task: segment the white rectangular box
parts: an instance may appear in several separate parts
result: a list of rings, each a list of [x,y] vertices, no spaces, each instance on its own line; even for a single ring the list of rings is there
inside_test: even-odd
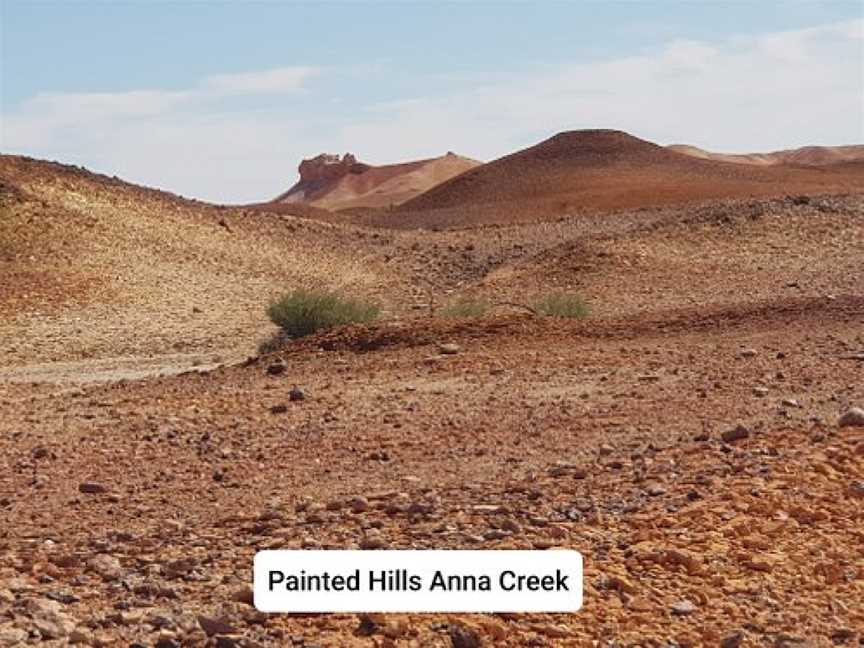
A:
[[[524,550],[266,550],[257,553],[254,560],[254,602],[257,609],[266,612],[574,612],[581,608],[583,591],[582,555],[570,550],[531,551]]]

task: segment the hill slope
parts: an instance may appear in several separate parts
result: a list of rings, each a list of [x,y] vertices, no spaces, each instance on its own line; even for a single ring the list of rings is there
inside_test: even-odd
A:
[[[299,167],[300,179],[292,188],[275,199],[275,203],[295,203],[300,202],[331,210],[384,207],[399,204],[424,192],[445,181],[481,164],[474,160],[449,153],[441,157],[390,165],[374,166],[358,162],[352,154],[341,157],[324,154],[302,162]]]
[[[712,199],[860,189],[863,176],[854,169],[759,167],[694,158],[615,130],[587,130],[561,133],[539,144],[475,168],[402,204],[390,218],[378,217],[381,223],[417,226],[460,225],[471,223],[506,223],[560,216],[582,211],[623,209],[674,204]]]
[[[677,144],[666,147],[671,150],[698,158],[726,162],[766,166],[783,164],[813,166],[819,166],[853,162],[864,161],[864,145],[834,146],[808,146],[794,149],[763,153],[733,154],[714,153],[694,146]]]
[[[0,157],[0,304],[0,358],[10,364],[236,349],[248,352],[272,330],[263,309],[274,295],[297,285],[345,287],[390,305],[403,293],[395,287],[406,282],[374,252],[378,249],[349,226],[337,227],[288,214],[295,206],[283,205],[278,214],[263,213],[260,209],[217,207],[130,184],[69,166],[6,155]]]

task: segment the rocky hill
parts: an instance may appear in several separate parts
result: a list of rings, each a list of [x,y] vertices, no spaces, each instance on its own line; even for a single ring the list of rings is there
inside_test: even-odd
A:
[[[479,165],[477,161],[459,156],[451,152],[441,157],[390,165],[376,166],[358,162],[354,155],[347,153],[343,156],[324,154],[302,161],[298,168],[300,179],[296,184],[275,199],[275,203],[303,203],[331,210],[386,207],[397,205],[424,192],[441,183]]]

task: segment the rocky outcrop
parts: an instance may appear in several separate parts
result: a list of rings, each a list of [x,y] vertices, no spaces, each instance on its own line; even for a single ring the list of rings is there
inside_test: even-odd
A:
[[[275,199],[275,203],[304,203],[327,209],[364,208],[386,207],[399,204],[479,164],[473,160],[449,152],[441,157],[380,166],[375,166],[359,162],[354,155],[347,153],[341,157],[333,154],[322,154],[310,159],[303,160],[299,166],[300,180],[286,192]]]
[[[310,159],[305,159],[299,164],[300,183],[314,183],[331,180],[335,180],[352,173],[358,174],[366,170],[370,166],[359,162],[353,154],[345,153],[341,158],[336,154],[324,153]]]

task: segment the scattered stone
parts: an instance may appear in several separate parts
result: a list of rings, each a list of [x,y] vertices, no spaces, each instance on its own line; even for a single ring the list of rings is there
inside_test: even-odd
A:
[[[769,391],[767,388],[763,387],[754,387],[753,390],[754,395],[758,397],[763,397],[768,395]]]
[[[180,645],[173,636],[166,636],[164,635],[159,637],[155,644],[154,648],[180,648]]]
[[[746,348],[739,351],[739,356],[743,358],[755,357],[758,353],[755,349],[751,348]]]
[[[238,629],[224,621],[219,619],[198,614],[197,619],[198,623],[202,630],[210,637],[217,635],[232,635],[240,633]]]
[[[284,404],[278,404],[270,407],[269,410],[271,414],[279,414],[284,413],[288,411],[288,407]]]
[[[799,402],[795,399],[787,398],[788,399],[783,399],[781,402],[782,405],[788,407],[799,408],[800,406]]]
[[[76,621],[63,611],[63,607],[60,603],[42,598],[28,600],[25,607],[32,621],[33,626],[39,631],[43,638],[52,639],[59,639],[67,637],[77,626]]]
[[[253,588],[248,585],[243,585],[235,590],[231,597],[233,601],[249,605],[254,605],[254,597]]]
[[[284,362],[276,362],[269,365],[266,370],[269,375],[278,375],[282,374],[286,371],[287,367]]]
[[[854,481],[849,484],[848,491],[851,496],[857,498],[864,498],[864,481]]]
[[[123,573],[122,565],[118,559],[108,554],[102,554],[94,555],[87,563],[87,567],[92,571],[96,573],[106,581],[116,580],[122,577]]]
[[[675,603],[671,607],[672,613],[677,616],[686,616],[692,614],[697,610],[697,606],[692,601],[684,599]]]
[[[28,638],[28,633],[22,629],[7,625],[0,626],[0,646],[16,646],[20,644],[24,644]]]
[[[844,644],[856,638],[856,634],[855,631],[849,628],[838,628],[832,632],[831,637],[832,642],[836,645]]]
[[[457,624],[452,624],[449,628],[449,635],[453,648],[481,648],[481,639],[476,631],[463,625]]]
[[[366,498],[361,496],[358,496],[351,499],[349,503],[351,510],[355,513],[361,513],[367,511],[369,508],[369,502]]]
[[[720,648],[739,648],[743,642],[744,638],[744,634],[739,631],[726,636],[721,640],[720,644]]]
[[[841,416],[838,421],[838,427],[864,427],[864,409],[856,407],[852,407]]]
[[[383,537],[378,533],[374,533],[370,531],[359,543],[360,548],[366,550],[373,550],[386,548],[387,544]]]
[[[105,493],[108,491],[107,487],[101,484],[94,482],[82,482],[78,488],[79,492],[86,494],[100,494]]]
[[[742,425],[738,425],[734,428],[723,432],[721,436],[722,441],[726,443],[732,443],[750,437],[750,432],[748,428]]]
[[[304,401],[306,397],[304,392],[295,384],[289,392],[289,400],[292,402]]]
[[[462,349],[459,345],[452,343],[444,343],[438,345],[438,350],[441,354],[448,355],[453,355],[458,353]]]

